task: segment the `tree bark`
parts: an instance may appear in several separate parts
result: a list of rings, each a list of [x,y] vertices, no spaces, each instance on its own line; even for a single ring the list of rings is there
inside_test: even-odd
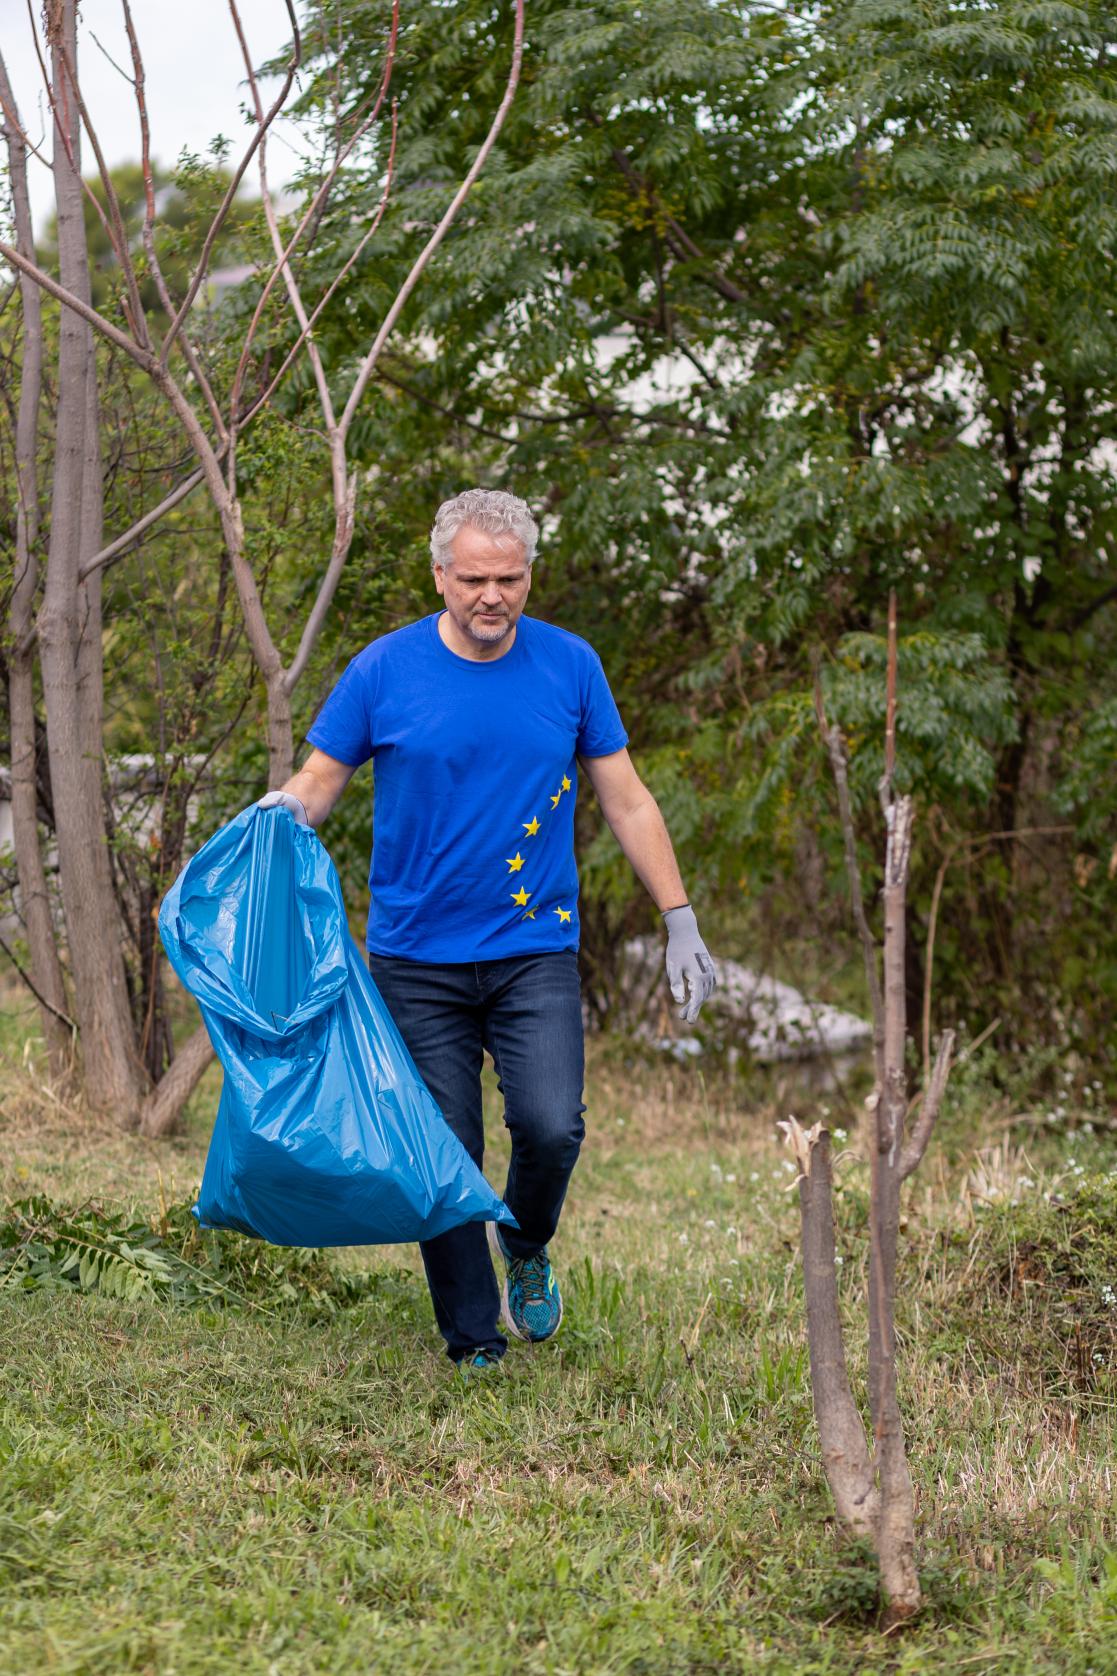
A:
[[[86,1094],[90,1106],[128,1127],[135,1123],[144,1080],[135,1052],[122,956],[123,938],[113,892],[102,804],[101,763],[103,718],[99,571],[84,584],[79,581],[80,564],[101,546],[103,491],[99,446],[95,348],[90,324],[66,307],[60,317],[57,427],[50,544],[38,635],[62,888]],[[63,57],[76,55],[75,0],[64,0],[52,18],[52,61],[55,89],[54,172],[61,284],[88,304],[90,289],[80,173],[80,139],[75,103],[65,75]]]
[[[183,1108],[215,1054],[205,1027],[200,1025],[177,1052],[173,1062],[144,1103],[140,1118],[140,1132],[150,1138],[161,1138],[171,1133],[176,1127]]]
[[[38,581],[36,551],[39,529],[37,450],[42,378],[43,343],[41,301],[38,288],[27,275],[19,275],[23,332],[20,393],[15,442],[17,486],[15,572],[10,608],[9,706],[13,837],[22,916],[28,944],[30,975],[39,1003],[40,1022],[52,1081],[62,1081],[71,1070],[74,1046],[72,1034],[59,1015],[69,1011],[56,943],[50,901],[40,845],[37,809],[36,730],[33,675],[33,613]],[[3,127],[7,148],[17,246],[34,261],[35,253],[26,175],[26,150],[5,65],[0,57],[0,97],[4,110]]]
[[[877,1545],[883,1583],[892,1617],[899,1618],[917,1611],[921,1596],[914,1558],[914,1505],[898,1401],[895,1360],[894,1308],[904,1124],[907,1102],[905,1060],[906,1043],[905,916],[913,812],[910,797],[886,803],[888,830],[884,885],[884,1077],[878,1092],[870,1200],[869,1377],[881,1501]]]
[[[838,1297],[828,1131],[818,1126],[807,1134],[794,1119],[781,1123],[798,1161],[802,1252],[812,1394],[824,1468],[839,1518],[855,1533],[875,1543],[879,1499],[863,1421],[852,1395],[846,1363]]]

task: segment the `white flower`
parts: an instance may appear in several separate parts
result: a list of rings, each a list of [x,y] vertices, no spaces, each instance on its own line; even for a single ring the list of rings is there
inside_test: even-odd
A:
[[[737,1179],[736,1175],[732,1173],[728,1173],[724,1178],[727,1183],[735,1183]]]
[[[686,1232],[679,1233],[678,1239],[679,1243],[688,1243],[688,1236]]]
[[[703,1225],[707,1228],[712,1228],[716,1226],[715,1222],[711,1219],[707,1219]]]
[[[758,1172],[752,1171],[749,1176],[749,1181],[753,1183],[757,1182],[760,1178]]]
[[[836,1127],[833,1132],[836,1139],[840,1142],[845,1142],[848,1137],[847,1132],[844,1128]]]
[[[727,1236],[735,1236],[737,1232],[736,1227],[730,1224],[725,1231]]]

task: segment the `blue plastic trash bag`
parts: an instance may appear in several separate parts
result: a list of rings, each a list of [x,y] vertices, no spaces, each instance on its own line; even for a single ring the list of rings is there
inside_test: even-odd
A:
[[[226,1227],[282,1245],[317,1246],[407,1242],[430,1239],[468,1221],[516,1222],[456,1139],[426,1088],[348,931],[337,872],[313,829],[297,825],[287,810],[250,807],[217,833],[188,864],[164,900],[158,925],[170,962],[197,1004],[226,1075],[195,1213],[204,1227]]]

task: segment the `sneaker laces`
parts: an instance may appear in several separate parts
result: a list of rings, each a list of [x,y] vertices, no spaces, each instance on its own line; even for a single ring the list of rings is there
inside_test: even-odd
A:
[[[541,1303],[546,1301],[547,1295],[546,1279],[548,1264],[545,1250],[532,1257],[520,1259],[516,1265],[517,1270],[516,1279],[522,1290],[525,1303]]]

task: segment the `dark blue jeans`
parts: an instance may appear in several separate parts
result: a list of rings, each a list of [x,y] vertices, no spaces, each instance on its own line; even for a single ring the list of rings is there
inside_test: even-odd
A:
[[[423,1078],[448,1123],[478,1167],[482,1168],[484,1144],[480,1077],[485,1049],[492,1054],[505,1104],[505,1122],[511,1135],[511,1157],[504,1198],[519,1223],[519,1231],[502,1229],[503,1244],[514,1257],[532,1256],[552,1239],[584,1134],[583,1111],[584,1046],[577,955],[571,950],[475,963],[431,964],[370,954],[369,970]],[[500,1297],[483,1223],[471,1223],[420,1245],[438,1325],[453,1359],[478,1348],[502,1355],[508,1342],[498,1330]]]

